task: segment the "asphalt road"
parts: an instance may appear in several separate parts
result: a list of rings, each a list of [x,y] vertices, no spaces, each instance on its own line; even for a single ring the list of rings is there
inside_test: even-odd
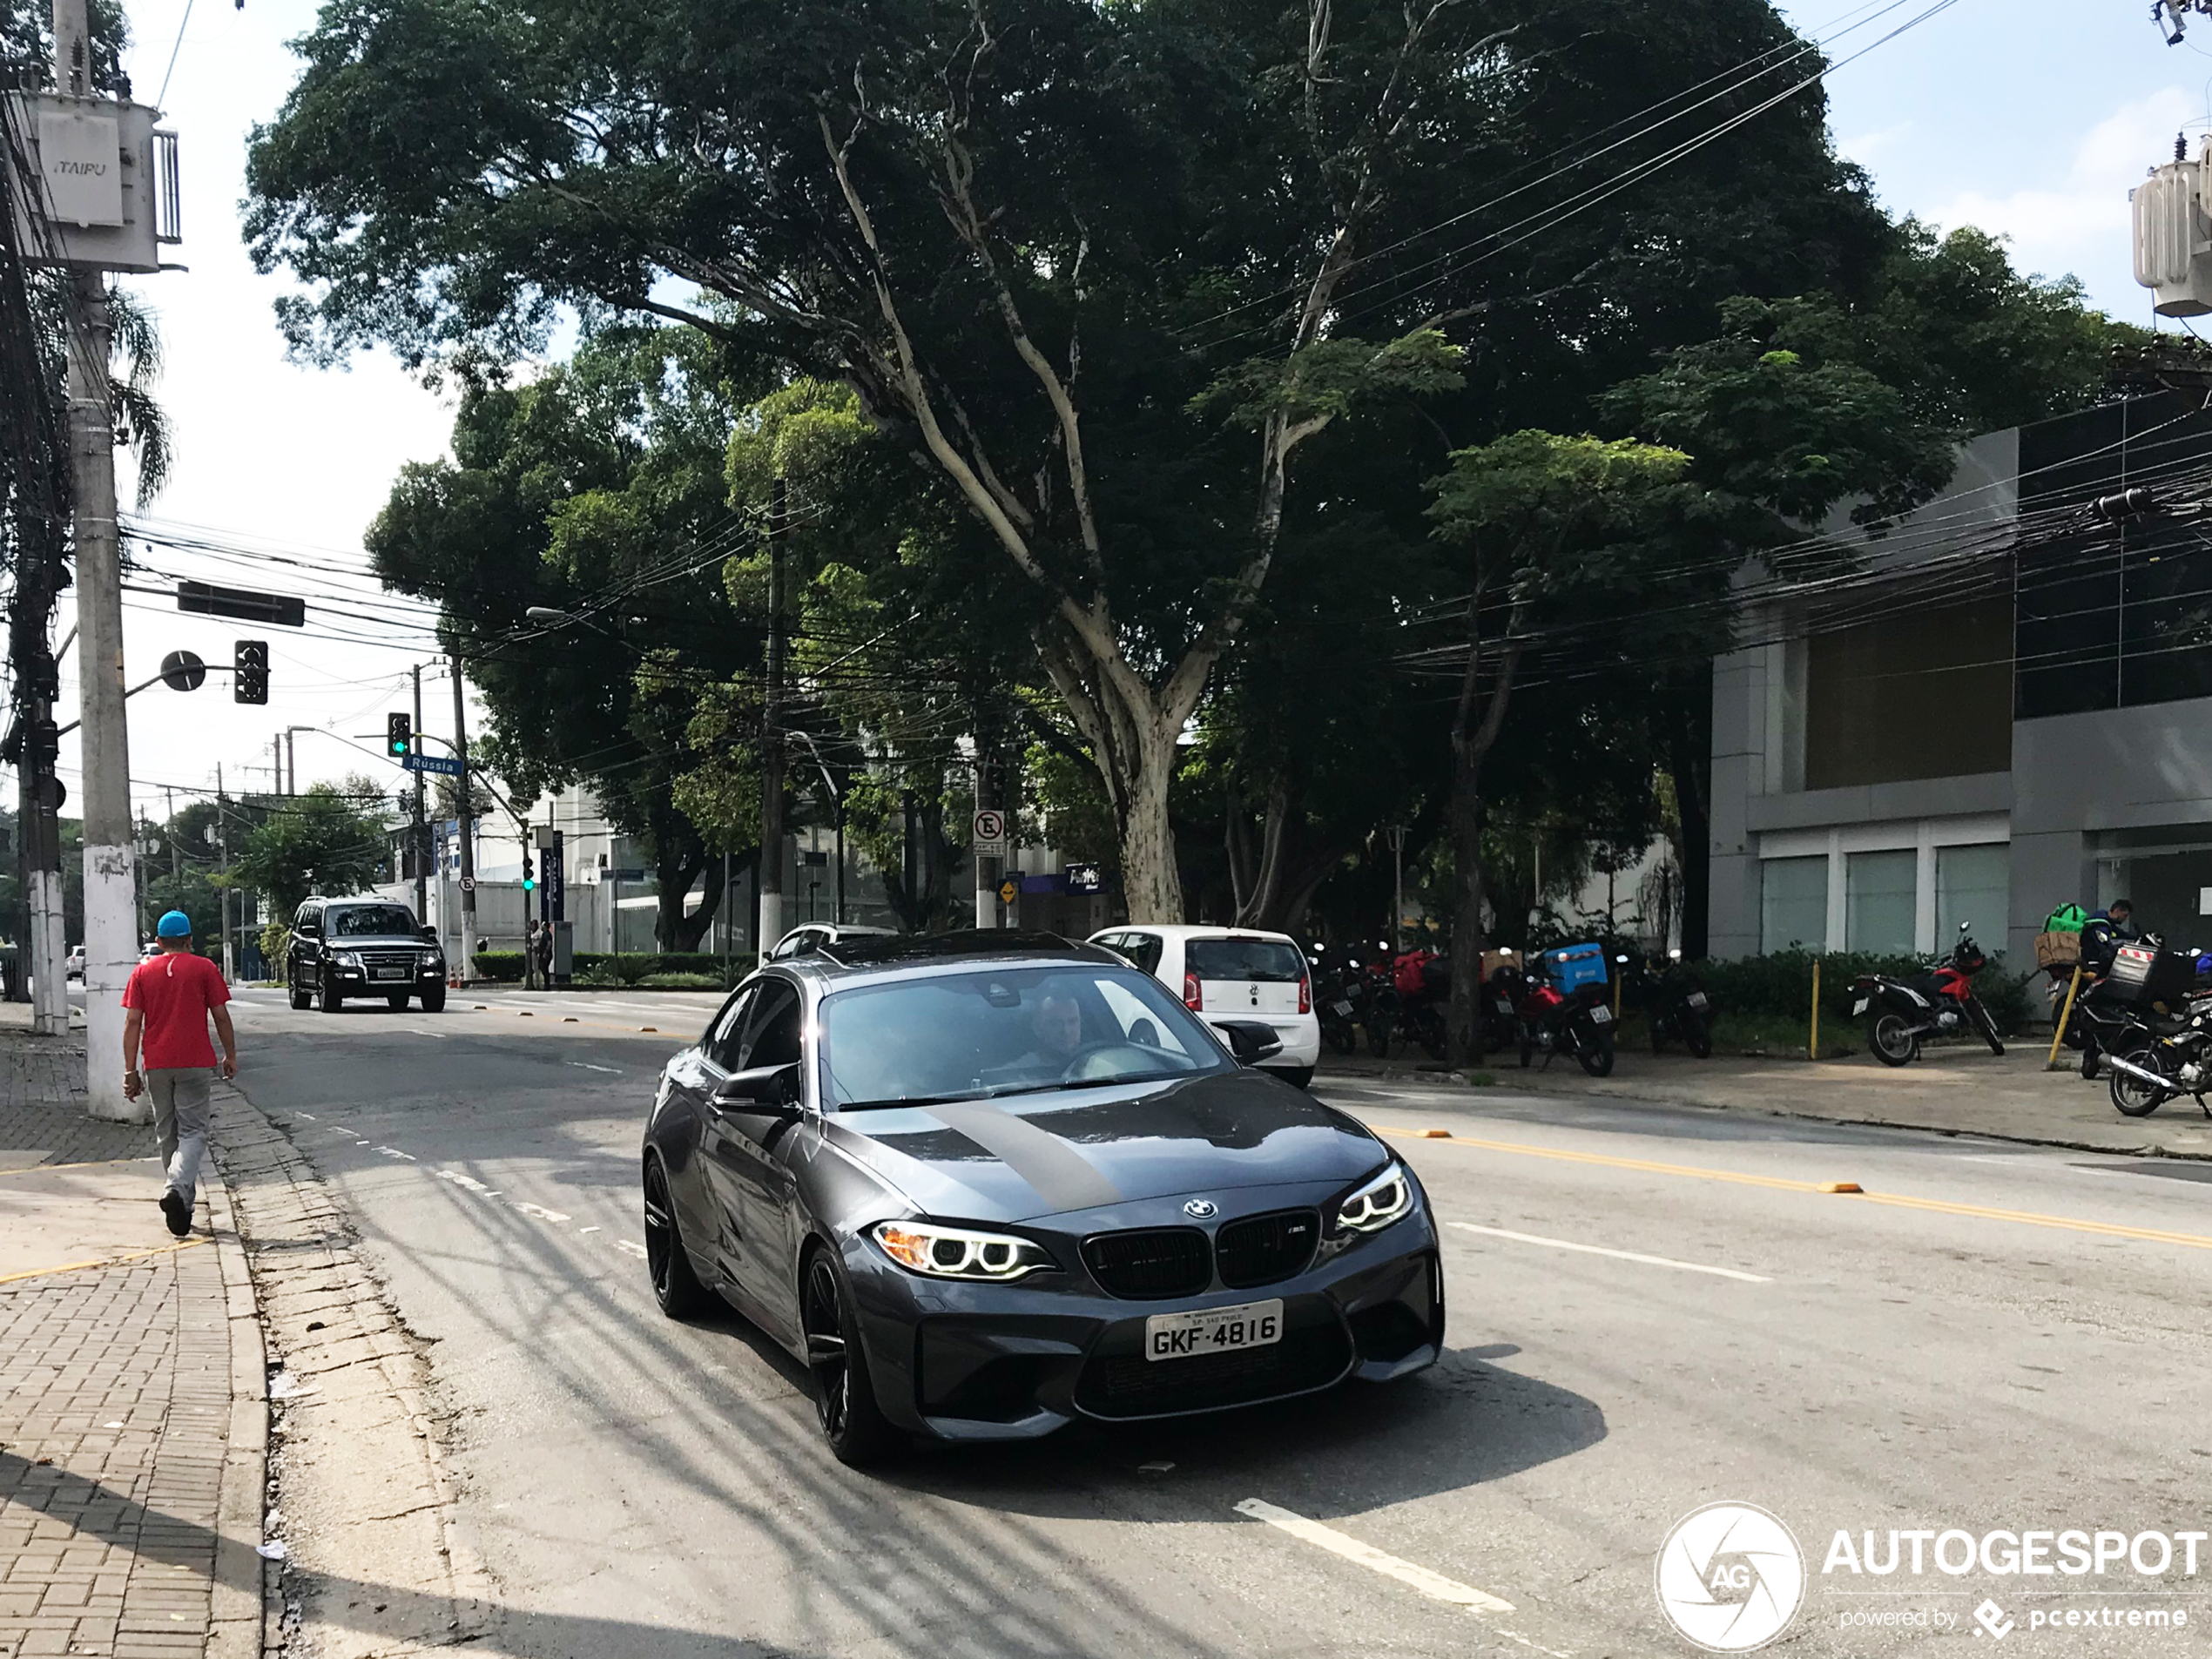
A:
[[[641,1115],[659,1063],[705,1022],[712,999],[647,995],[455,998],[445,1014],[292,1014],[273,993],[241,995],[242,1087],[319,1160],[412,1328],[434,1340],[435,1376],[455,1419],[463,1534],[499,1582],[503,1624],[478,1650],[580,1659],[640,1656],[1689,1654],[1654,1595],[1654,1561],[1675,1521],[1716,1500],[1760,1504],[1790,1526],[1806,1556],[1804,1606],[1785,1639],[1797,1652],[1861,1656],[1979,1639],[1972,1610],[1992,1603],[2013,1644],[2076,1653],[2202,1650],[2212,1626],[2212,1545],[2199,1551],[2200,1577],[2138,1573],[2123,1559],[2087,1575],[2001,1574],[2002,1548],[1961,1575],[1824,1571],[1835,1534],[1924,1530],[2166,1533],[2209,1528],[2212,1166],[2144,1163],[1987,1143],[1615,1103],[1324,1083],[1323,1095],[1397,1136],[1447,1224],[1449,1356],[1409,1382],[1162,1427],[1080,1430],[1032,1447],[921,1451],[885,1474],[847,1472],[818,1442],[805,1376],[734,1318],[682,1326],[658,1315],[644,1274],[635,1168]],[[2121,1628],[2034,1629],[2033,1616],[2110,1611]],[[2186,1629],[2127,1628],[2128,1611],[2183,1612]]]

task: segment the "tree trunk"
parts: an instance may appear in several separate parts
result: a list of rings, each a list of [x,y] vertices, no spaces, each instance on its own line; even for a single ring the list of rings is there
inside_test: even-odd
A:
[[[1486,884],[1481,847],[1482,807],[1480,782],[1484,753],[1465,740],[1456,742],[1450,826],[1454,853],[1454,911],[1452,939],[1450,994],[1447,1012],[1447,1062],[1456,1068],[1480,1057],[1480,1004],[1481,959],[1487,942],[1481,921]]]
[[[1164,753],[1144,754],[1121,792],[1113,792],[1121,850],[1123,896],[1131,922],[1181,922],[1185,919],[1173,830],[1169,813],[1170,788],[1176,763],[1175,746],[1170,739]]]
[[[701,940],[710,928],[724,899],[723,861],[719,856],[710,857],[702,867],[705,876],[701,904],[697,911],[687,915],[683,911],[683,892],[677,894],[672,917],[665,887],[662,894],[662,935],[667,948],[684,953],[697,952]],[[684,885],[688,889],[690,878],[687,873]]]

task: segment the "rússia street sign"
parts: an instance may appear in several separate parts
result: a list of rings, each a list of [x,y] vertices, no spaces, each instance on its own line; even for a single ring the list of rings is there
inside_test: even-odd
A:
[[[406,769],[428,773],[458,776],[463,772],[462,764],[457,758],[412,753],[404,758],[401,763]]]

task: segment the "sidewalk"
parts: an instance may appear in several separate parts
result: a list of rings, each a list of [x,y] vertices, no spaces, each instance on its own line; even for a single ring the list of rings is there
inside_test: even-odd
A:
[[[256,1659],[261,1645],[260,1523],[266,1420],[259,1322],[226,1194],[211,1163],[192,1235],[172,1240],[154,1203],[160,1182],[151,1128],[94,1123],[84,1116],[83,1037],[35,1039],[21,1019],[0,1019],[0,1659],[48,1654],[113,1656],[115,1659]]]
[[[1647,1049],[1622,1049],[1609,1077],[1591,1079],[1569,1058],[1522,1070],[1513,1055],[1490,1056],[1484,1069],[1501,1091],[1648,1102],[1977,1136],[2114,1154],[2212,1159],[2212,1124],[2190,1097],[2169,1102],[2148,1119],[2128,1119],[2112,1107],[2105,1077],[2089,1082],[2079,1076],[2079,1054],[2061,1049],[2060,1071],[2044,1071],[2047,1037],[2010,1044],[2001,1058],[1980,1045],[1932,1048],[1911,1066],[1892,1069],[1865,1055],[1822,1062],[1716,1055],[1700,1062],[1677,1049],[1655,1055]],[[1320,1075],[1461,1086],[1438,1069],[1424,1070],[1418,1052],[1386,1063],[1324,1053]]]

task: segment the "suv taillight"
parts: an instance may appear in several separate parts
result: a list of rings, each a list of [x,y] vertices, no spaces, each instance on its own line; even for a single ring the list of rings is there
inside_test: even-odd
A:
[[[1186,972],[1184,979],[1183,999],[1187,1008],[1196,1011],[1203,1008],[1203,996],[1199,981],[1195,973]]]
[[[1303,975],[1299,978],[1297,1012],[1300,1015],[1309,1015],[1312,1008],[1310,975]]]

